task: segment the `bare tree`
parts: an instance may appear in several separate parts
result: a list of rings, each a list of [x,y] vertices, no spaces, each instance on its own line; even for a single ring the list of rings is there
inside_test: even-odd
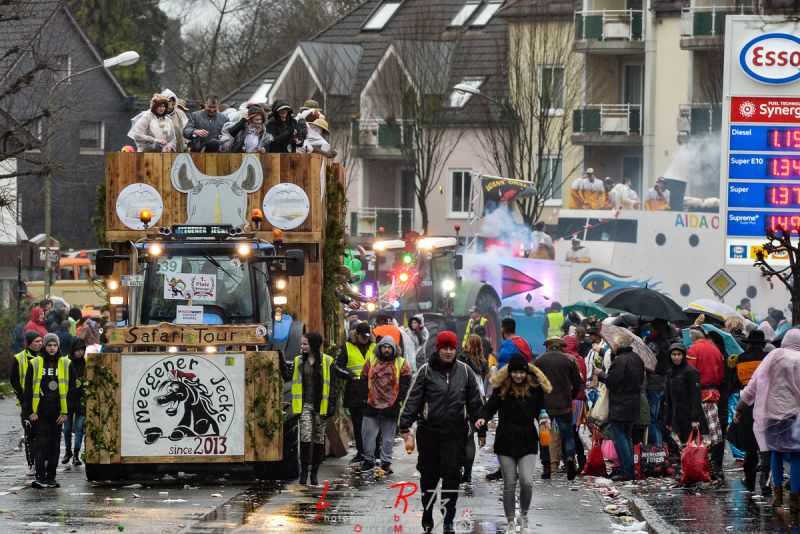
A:
[[[454,127],[449,101],[451,70],[456,43],[419,39],[395,40],[391,46],[394,53],[387,55],[387,59],[377,77],[371,106],[362,110],[362,116],[373,118],[378,117],[385,121],[385,127],[393,131],[400,140],[399,147],[405,165],[414,174],[414,196],[420,208],[422,233],[427,233],[429,221],[427,199],[437,187],[446,163],[464,134],[464,129]]]
[[[763,276],[772,284],[772,279],[775,278],[786,287],[789,292],[792,311],[792,322],[794,326],[800,324],[800,243],[796,244],[792,242],[792,234],[800,233],[800,226],[786,227],[768,228],[766,232],[767,241],[756,254],[757,258],[753,266],[759,268]],[[776,256],[787,259],[789,264],[783,267],[770,264],[769,259]]]
[[[64,5],[59,2],[17,2],[2,0],[0,4],[0,31],[19,32],[19,41],[10,47],[0,50],[0,208],[4,221],[18,221],[19,192],[29,182],[33,183],[45,176],[58,176],[61,180],[70,176],[79,176],[81,169],[66,166],[58,156],[60,145],[66,139],[56,137],[60,124],[69,119],[75,102],[68,85],[61,82],[73,66],[70,58],[73,53],[63,19]],[[6,240],[15,234],[16,226],[4,229]],[[49,145],[51,150],[44,150]]]
[[[499,74],[504,84],[504,97],[484,99],[483,104],[486,114],[485,128],[479,130],[487,148],[489,162],[499,174],[513,178],[528,181],[536,192],[533,196],[516,201],[525,224],[531,226],[539,219],[547,200],[551,199],[581,163],[577,157],[579,148],[571,143],[572,126],[571,121],[573,111],[581,105],[583,96],[584,61],[581,55],[572,52],[574,33],[573,23],[563,20],[538,21],[509,27],[507,62],[499,65]]]

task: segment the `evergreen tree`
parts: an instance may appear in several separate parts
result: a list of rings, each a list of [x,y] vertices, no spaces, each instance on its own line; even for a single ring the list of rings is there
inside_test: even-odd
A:
[[[143,97],[148,97],[159,89],[157,76],[153,71],[153,66],[158,61],[164,35],[168,22],[167,15],[160,9],[158,0],[69,0],[69,6],[84,30],[103,58],[111,57],[128,50],[133,50],[139,53],[142,59],[135,65],[115,71],[115,75],[125,89],[131,94]]]

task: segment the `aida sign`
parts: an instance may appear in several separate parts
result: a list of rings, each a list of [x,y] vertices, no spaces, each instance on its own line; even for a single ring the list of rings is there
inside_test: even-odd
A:
[[[785,33],[769,33],[753,38],[743,46],[739,55],[739,62],[741,67],[748,76],[757,81],[768,84],[785,84],[800,79],[800,37]]]

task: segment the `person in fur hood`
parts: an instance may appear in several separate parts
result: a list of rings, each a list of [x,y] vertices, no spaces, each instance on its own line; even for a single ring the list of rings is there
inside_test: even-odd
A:
[[[528,527],[528,511],[531,502],[533,477],[537,459],[539,438],[535,423],[541,410],[545,409],[544,396],[552,391],[551,383],[542,371],[518,352],[512,355],[507,365],[497,371],[491,378],[493,393],[481,412],[475,426],[480,436],[485,433],[486,423],[497,413],[499,418],[493,450],[498,456],[504,481],[503,504],[510,531],[515,528],[515,507],[516,479],[520,479],[520,514],[518,524],[524,533]]]
[[[176,148],[176,133],[172,119],[168,116],[169,100],[167,96],[157,93],[151,98],[149,111],[143,113],[132,130],[132,137],[136,143],[138,152],[174,152]]]

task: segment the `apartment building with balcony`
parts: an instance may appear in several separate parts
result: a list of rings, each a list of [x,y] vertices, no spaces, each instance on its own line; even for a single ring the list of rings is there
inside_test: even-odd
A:
[[[332,129],[332,144],[347,167],[348,237],[353,242],[372,240],[382,228],[384,237],[398,237],[411,230],[421,231],[420,205],[414,193],[415,176],[409,161],[409,145],[420,132],[419,115],[409,112],[409,97],[421,95],[420,101],[443,100],[436,112],[437,122],[447,133],[438,142],[439,158],[435,164],[434,185],[428,199],[429,235],[452,235],[454,223],[466,230],[470,207],[471,172],[479,169],[491,174],[482,127],[489,109],[485,97],[453,91],[453,86],[463,82],[490,96],[502,92],[498,64],[506,59],[506,21],[495,14],[503,5],[503,0],[367,0],[307,41],[298,43],[292,52],[225,98],[234,103],[253,101],[272,102],[277,97],[288,97],[297,110],[307,98],[316,100],[321,106]]]

